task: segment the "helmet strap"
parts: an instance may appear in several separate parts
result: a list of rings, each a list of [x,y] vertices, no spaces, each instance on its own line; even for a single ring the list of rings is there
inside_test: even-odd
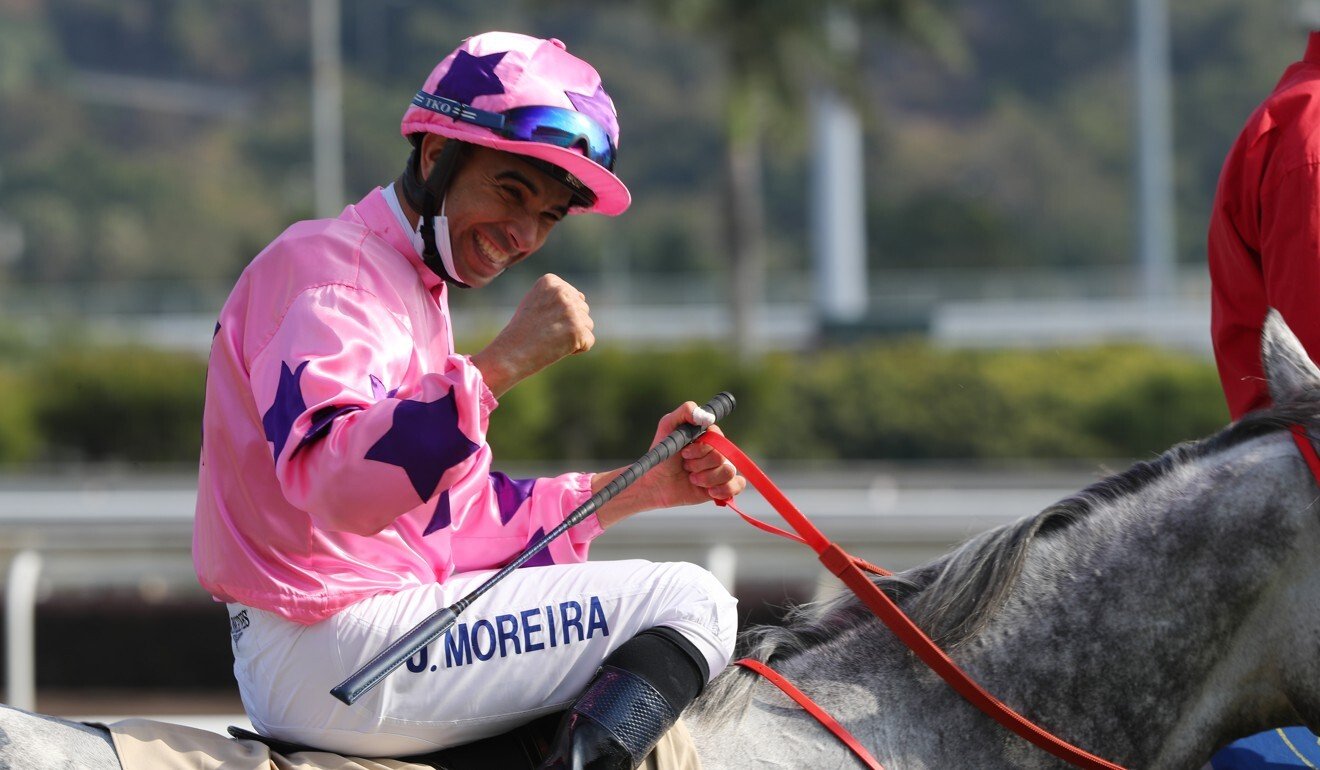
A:
[[[423,242],[423,261],[430,269],[448,283],[459,288],[471,288],[447,270],[437,247],[434,219],[439,215],[452,178],[460,163],[465,143],[451,139],[447,140],[424,183],[418,183],[421,173],[421,148],[423,137],[418,136],[414,141],[414,151],[410,157],[408,173],[404,175],[403,193],[410,207],[419,212],[421,221],[420,230]]]

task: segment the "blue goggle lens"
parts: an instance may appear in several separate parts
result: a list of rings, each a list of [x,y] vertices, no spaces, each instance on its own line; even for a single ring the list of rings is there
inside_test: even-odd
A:
[[[616,148],[604,128],[589,116],[571,109],[549,106],[532,106],[513,108],[502,113],[496,113],[477,109],[452,99],[421,90],[411,100],[414,105],[448,117],[488,128],[502,137],[577,149],[589,159],[607,169],[612,171],[616,158]]]
[[[604,128],[585,114],[570,109],[546,106],[530,106],[511,109],[501,113],[505,119],[502,127],[494,130],[507,138],[544,143],[579,150],[588,158],[608,170],[612,170],[616,159],[616,150]]]

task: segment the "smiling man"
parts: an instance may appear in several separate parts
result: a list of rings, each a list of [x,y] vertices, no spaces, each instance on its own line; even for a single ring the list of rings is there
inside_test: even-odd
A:
[[[506,32],[472,36],[437,66],[404,114],[400,131],[413,145],[404,174],[332,219],[295,223],[246,268],[220,314],[210,355],[194,547],[201,585],[229,607],[236,676],[250,720],[266,736],[364,756],[420,754],[490,736],[551,712],[567,710],[548,767],[633,767],[730,656],[736,629],[735,601],[706,571],[688,564],[586,562],[588,545],[602,530],[639,511],[730,498],[746,486],[729,462],[705,445],[693,445],[646,475],[488,593],[464,615],[464,621],[350,708],[329,695],[329,689],[422,619],[457,600],[557,524],[619,472],[571,473],[552,478],[514,479],[494,470],[486,432],[499,396],[521,380],[594,344],[592,319],[584,295],[553,274],[539,277],[497,338],[471,357],[455,352],[448,303],[450,287],[481,288],[534,254],[569,213],[622,214],[630,193],[613,172],[619,134],[615,112],[595,70],[559,43]],[[659,420],[657,441],[684,421],[706,423],[710,418],[689,402]]]

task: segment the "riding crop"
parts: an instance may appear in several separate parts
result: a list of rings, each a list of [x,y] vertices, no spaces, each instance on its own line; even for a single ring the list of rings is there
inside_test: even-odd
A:
[[[679,452],[706,432],[706,427],[684,422],[571,513],[557,526],[536,542],[527,547],[520,555],[471,592],[450,606],[433,612],[412,629],[385,648],[375,657],[331,690],[331,695],[350,706],[374,687],[387,675],[444,633],[474,601],[546,547],[552,541],[587,517],[655,466]],[[736,405],[735,399],[728,392],[721,392],[702,407],[718,421],[728,415]]]

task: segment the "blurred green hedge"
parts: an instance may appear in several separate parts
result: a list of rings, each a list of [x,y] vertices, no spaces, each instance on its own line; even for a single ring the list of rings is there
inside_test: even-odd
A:
[[[1228,420],[1213,365],[1203,358],[1137,346],[1027,351],[942,350],[917,342],[886,342],[795,355],[775,354],[744,365],[713,347],[639,351],[603,346],[559,363],[507,393],[492,419],[490,438],[500,461],[561,461],[635,458],[648,447],[657,419],[684,400],[702,401],[722,389],[735,393],[740,405],[722,427],[748,450],[768,459],[891,460],[1148,457],[1178,442],[1212,433]],[[61,348],[56,352],[32,350],[0,360],[0,464],[13,465],[37,461],[196,462],[199,443],[205,362],[194,356],[135,348]]]
[[[499,458],[513,460],[632,458],[644,452],[658,418],[683,400],[702,401],[721,389],[733,392],[740,405],[722,427],[744,447],[767,457],[791,459],[974,459],[1144,457],[1219,429],[1229,420],[1213,364],[1199,357],[1137,346],[1030,351],[941,350],[919,342],[873,344],[800,355],[773,355],[743,366],[713,347],[627,353],[617,349],[599,350],[564,361],[506,394],[492,421],[491,441]]]
[[[949,351],[914,343],[825,353],[795,360],[770,420],[784,429],[767,435],[765,451],[769,456],[844,459],[905,459],[1138,458],[1161,452],[1176,443],[1208,434],[1227,424],[1228,416],[1213,364],[1200,358],[1137,346],[1031,351]]]
[[[135,347],[66,350],[37,360],[30,370],[31,385],[35,387],[32,419],[39,431],[42,459],[83,461],[196,462],[200,446],[205,373],[205,362],[196,356]]]

